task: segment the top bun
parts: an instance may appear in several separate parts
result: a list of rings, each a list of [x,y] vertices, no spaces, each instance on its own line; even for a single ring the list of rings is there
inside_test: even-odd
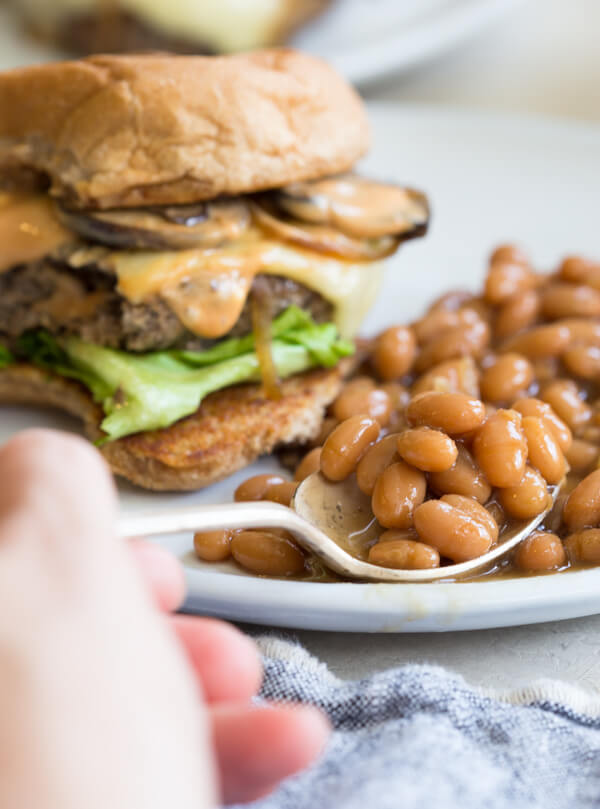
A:
[[[369,132],[365,110],[359,96],[330,66],[318,59],[286,48],[222,57],[149,55],[137,56],[103,56],[13,70],[0,75],[0,172],[8,176],[22,170],[39,172],[50,177],[52,193],[75,206],[97,208],[182,203],[228,195],[248,193],[348,170],[368,148]]]

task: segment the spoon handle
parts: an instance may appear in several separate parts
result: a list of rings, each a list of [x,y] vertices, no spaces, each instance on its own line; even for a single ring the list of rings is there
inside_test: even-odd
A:
[[[118,535],[123,538],[136,537],[151,537],[188,532],[246,528],[250,529],[259,527],[286,528],[291,525],[296,531],[298,517],[286,507],[275,503],[261,501],[253,502],[230,503],[214,505],[197,505],[181,506],[175,509],[151,511],[121,518],[118,523]]]

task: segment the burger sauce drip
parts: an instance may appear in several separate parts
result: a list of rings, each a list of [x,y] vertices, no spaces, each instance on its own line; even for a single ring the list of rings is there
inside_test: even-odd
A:
[[[426,198],[419,192],[392,184],[382,183],[351,174],[290,185],[282,191],[282,203],[285,209],[307,221],[326,224],[335,231],[338,227],[344,233],[358,239],[380,238],[394,234],[400,235],[426,223],[429,215]]]
[[[0,243],[2,247],[0,258],[0,272],[7,271],[19,264],[37,260],[42,258],[60,245],[74,240],[73,234],[61,225],[55,217],[52,203],[48,195],[4,192],[0,192]]]
[[[251,295],[251,309],[253,332],[256,352],[259,364],[264,393],[268,399],[279,400],[282,395],[280,383],[272,352],[272,337],[271,333],[272,315],[272,309],[269,295],[268,286],[262,283],[260,276],[254,282]]]

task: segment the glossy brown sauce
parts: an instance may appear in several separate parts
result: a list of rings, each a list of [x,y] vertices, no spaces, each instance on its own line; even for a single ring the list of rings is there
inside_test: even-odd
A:
[[[144,250],[117,250],[109,253],[106,262],[116,271],[118,292],[133,303],[142,303],[157,296],[162,298],[190,331],[205,338],[217,338],[227,334],[236,323],[245,304],[254,279],[258,273],[282,274],[313,288],[311,281],[318,273],[317,266],[337,263],[336,269],[341,275],[350,264],[343,258],[321,255],[308,248],[289,246],[284,249],[281,238],[269,236],[259,226],[242,224],[235,205],[215,206],[209,221],[201,226],[207,239],[223,245],[216,247],[158,251]],[[0,271],[41,258],[65,243],[77,241],[78,237],[59,222],[52,201],[46,194],[5,194],[0,195],[0,236],[3,246]],[[118,214],[123,217],[123,228],[130,222],[150,226],[157,214],[125,211]],[[366,187],[356,194],[357,202],[350,215],[356,217],[360,206],[366,205]],[[380,193],[385,197],[394,192],[385,190]],[[376,190],[372,184],[367,184],[371,194]],[[353,180],[362,189],[363,181]]]
[[[421,218],[423,211],[423,199],[409,190],[394,185],[376,182],[363,177],[348,174],[306,183],[293,184],[283,191],[284,196],[288,194],[289,202],[285,204],[286,209],[294,212],[294,204],[305,218],[317,222],[326,222],[357,238],[375,238],[403,232],[408,225]]]
[[[0,192],[0,242],[2,249],[0,256],[0,272],[6,271],[19,264],[38,260],[63,244],[73,240],[73,234],[62,226],[54,214],[53,203],[47,195],[34,195],[6,192]]]

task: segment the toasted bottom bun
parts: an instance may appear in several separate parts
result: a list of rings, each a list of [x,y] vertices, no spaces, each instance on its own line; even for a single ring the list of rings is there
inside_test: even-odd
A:
[[[260,385],[240,385],[212,394],[205,399],[197,412],[164,429],[132,435],[103,445],[101,451],[114,473],[143,488],[155,490],[196,490],[222,479],[282,445],[307,442],[318,434],[326,406],[338,395],[345,377],[355,366],[355,360],[345,360],[334,369],[312,371],[292,377],[282,383],[282,397],[277,400],[264,398]],[[83,420],[86,434],[93,442],[102,436],[100,425],[104,414],[84,387],[78,383],[21,363],[0,371],[0,403],[34,405],[60,409]]]

